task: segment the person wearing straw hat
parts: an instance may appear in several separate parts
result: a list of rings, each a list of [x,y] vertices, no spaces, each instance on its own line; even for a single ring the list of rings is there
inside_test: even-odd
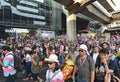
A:
[[[48,62],[48,66],[49,68],[46,73],[46,82],[64,82],[63,74],[62,73],[59,67],[60,65],[59,66],[59,61],[57,55],[55,54],[50,54],[49,58],[47,58],[44,60]]]

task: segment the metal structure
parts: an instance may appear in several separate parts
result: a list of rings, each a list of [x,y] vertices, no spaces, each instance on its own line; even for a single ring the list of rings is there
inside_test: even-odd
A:
[[[89,17],[100,22],[104,24],[108,24],[111,23],[112,19],[112,15],[113,14],[109,13],[115,10],[115,2],[114,4],[113,0],[81,0],[77,1],[79,0],[53,0],[65,6],[66,9],[73,13],[80,13]],[[82,1],[80,2],[78,1]]]

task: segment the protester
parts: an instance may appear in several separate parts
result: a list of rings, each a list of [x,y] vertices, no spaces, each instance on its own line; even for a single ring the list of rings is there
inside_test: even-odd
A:
[[[4,75],[6,79],[6,81],[4,82],[14,82],[15,78],[16,71],[14,67],[14,56],[12,55],[14,55],[11,51],[11,50],[9,46],[2,46],[2,53],[5,55],[3,59],[3,63],[1,60],[0,62],[0,66],[1,64],[4,74]]]
[[[32,65],[31,69],[32,75],[34,82],[39,82],[41,79],[39,77],[40,68],[39,63],[39,57],[35,51],[31,51],[30,53],[32,58]]]
[[[35,37],[34,39],[34,34],[32,37],[32,34],[29,38],[21,35],[18,35],[18,38],[16,38],[13,40],[9,39],[9,37],[5,40],[6,39],[0,40],[0,43],[11,46],[11,48],[16,49],[16,52],[13,51],[14,53],[21,57],[21,60],[24,59],[24,61],[21,61],[21,68],[23,69],[19,69],[24,73],[18,73],[20,74],[24,74],[25,69],[27,74],[24,79],[24,80],[28,80],[28,77],[31,71],[31,66],[30,64],[32,59],[30,55],[27,50],[35,50],[38,55],[40,59],[38,60],[40,61],[39,64],[41,71],[40,69],[39,75],[41,78],[45,80],[45,76],[41,76],[46,74],[47,68],[51,66],[50,64],[48,65],[44,60],[45,57],[49,57],[51,53],[52,54],[57,54],[59,61],[61,65],[60,69],[61,68],[63,70],[62,68],[66,65],[66,60],[68,60],[70,59],[75,61],[75,67],[77,67],[79,68],[76,73],[78,73],[78,75],[74,78],[79,78],[83,80],[88,80],[92,82],[94,78],[94,75],[91,75],[94,70],[94,64],[92,60],[93,59],[96,65],[96,70],[98,70],[100,73],[101,67],[101,60],[102,58],[100,57],[99,48],[99,46],[101,50],[103,48],[111,49],[111,52],[109,53],[110,54],[103,57],[108,57],[106,59],[110,59],[108,60],[107,61],[107,63],[110,70],[113,70],[113,62],[109,64],[109,61],[110,60],[112,60],[113,61],[115,56],[113,55],[116,55],[117,62],[119,66],[120,55],[120,51],[118,51],[120,47],[120,43],[119,45],[118,41],[114,41],[106,40],[105,38],[97,37],[93,38],[89,37],[84,36],[86,37],[81,36],[77,37],[75,41],[70,41],[66,39],[66,40],[60,36],[56,37],[55,39],[45,38]],[[86,50],[84,46],[83,45],[81,49],[79,46],[80,44],[84,44],[88,46],[87,47]],[[118,70],[116,74],[114,70],[115,77],[116,75],[119,79],[120,73],[119,74]],[[91,55],[93,58],[89,60],[89,53],[91,53]],[[5,55],[3,56],[1,53],[1,62]],[[105,75],[103,77],[104,80],[107,71],[104,71]],[[84,64],[81,66],[80,67],[80,62]],[[96,78],[97,73],[96,71],[95,77]],[[53,63],[56,65],[57,67],[56,63],[56,62]],[[73,75],[74,75],[74,73],[70,73]],[[114,43],[118,43],[117,45]],[[2,51],[0,48],[0,52]],[[33,68],[35,67],[37,66],[33,66]],[[67,50],[71,49],[70,50],[70,51]],[[78,62],[76,61],[77,59],[78,61]],[[112,77],[111,77],[112,79],[114,78]],[[117,54],[115,53],[118,52]],[[68,57],[65,56],[67,55]],[[120,67],[118,67],[119,68],[120,70]],[[33,79],[34,81],[34,76]],[[87,58],[86,56],[87,54]],[[29,62],[29,66],[28,64]],[[24,66],[25,64],[25,68]],[[102,66],[104,66],[103,64]],[[104,81],[103,79],[102,81]],[[70,80],[69,82],[71,82]],[[96,50],[93,50],[94,49]],[[33,65],[33,62],[32,63]],[[38,78],[37,79],[38,81]]]
[[[59,52],[60,50],[59,57],[59,61],[62,67],[63,67],[65,63],[65,58],[64,60],[65,56],[64,50],[65,48],[63,42],[64,41],[60,41],[60,48]]]
[[[78,56],[74,54],[75,48],[73,47],[72,46],[69,50],[69,51],[65,59],[67,60],[67,59],[71,60],[75,62],[76,56]]]
[[[25,57],[22,59],[25,60],[25,69],[26,73],[25,78],[23,78],[24,81],[28,80],[31,73],[31,67],[32,61],[31,57],[29,53],[30,53],[30,48],[26,47],[25,48],[26,53],[25,51]]]
[[[94,78],[95,74],[94,76],[95,70],[95,65],[93,59],[92,60],[91,56],[87,55],[89,54],[88,51],[87,46],[85,44],[81,44],[79,48],[79,54],[77,58],[76,59],[76,60],[73,73],[73,77],[72,77],[74,81],[75,79],[75,75],[77,72],[77,76],[76,79],[77,77],[77,82],[94,82]]]
[[[99,50],[100,50],[99,46],[94,46],[92,53],[90,53],[90,55],[93,59],[96,64],[96,61],[99,55]]]
[[[96,62],[96,72],[95,76],[96,74],[95,78],[95,82],[104,82],[105,80],[104,81],[105,75],[107,72],[107,70],[113,70],[114,72],[115,66],[114,61],[113,60],[109,60],[109,49],[108,48],[104,48],[100,50],[100,54],[99,58]],[[110,80],[113,81],[113,80],[114,79]]]
[[[49,62],[48,63],[49,68],[46,73],[46,82],[64,82],[63,74],[62,73],[59,67],[59,66],[58,62],[59,64],[58,58],[56,54],[50,54],[49,58],[48,58],[44,60]]]

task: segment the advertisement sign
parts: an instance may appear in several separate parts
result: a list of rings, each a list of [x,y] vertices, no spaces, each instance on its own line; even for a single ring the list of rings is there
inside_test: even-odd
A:
[[[51,31],[41,30],[41,37],[46,38],[55,38],[55,31]]]

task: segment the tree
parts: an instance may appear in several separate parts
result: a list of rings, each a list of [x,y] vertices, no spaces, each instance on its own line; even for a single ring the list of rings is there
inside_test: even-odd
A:
[[[29,31],[29,35],[32,36],[36,34],[36,29],[30,29]]]

